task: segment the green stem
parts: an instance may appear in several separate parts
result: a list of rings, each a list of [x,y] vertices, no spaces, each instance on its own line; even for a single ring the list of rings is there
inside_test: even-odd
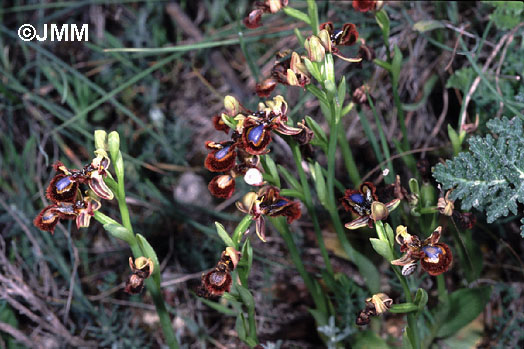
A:
[[[360,273],[365,280],[367,285],[371,292],[376,293],[379,291],[380,285],[378,272],[375,266],[363,255],[354,249],[347,238],[345,234],[344,228],[337,210],[336,200],[334,191],[335,189],[335,160],[339,119],[337,118],[333,101],[329,101],[331,115],[330,122],[330,130],[328,148],[328,162],[327,185],[328,203],[326,208],[329,213],[334,225],[338,239],[349,258],[358,268]]]
[[[439,302],[443,303],[447,303],[449,301],[448,294],[445,283],[445,280],[443,274],[441,274],[436,277],[437,281],[438,293],[438,296]]]
[[[396,106],[398,119],[401,127],[401,131],[403,136],[402,143],[403,147],[403,151],[408,151],[410,150],[408,138],[406,125],[405,124],[405,120],[403,108],[400,99],[398,92],[398,86],[393,86],[393,92],[394,102]],[[392,80],[393,78],[392,74],[391,72]]]
[[[302,167],[302,156],[298,144],[293,140],[291,140],[290,143],[297,170],[299,174],[300,179],[304,197],[304,203],[308,212],[308,213],[312,220],[314,227],[315,234],[320,250],[322,256],[327,270],[332,276],[334,273],[324,241],[322,233],[316,212],[314,208],[310,189],[307,177]]]
[[[155,280],[151,278],[146,279],[145,285],[151,296],[155,305],[156,309],[165,338],[167,345],[171,348],[179,348],[179,344],[177,340],[171,324],[171,320],[166,308],[160,289],[160,280],[159,277]],[[134,239],[128,244],[131,250],[135,259],[144,255],[137,243],[136,235],[134,235],[130,219],[129,210],[125,201],[125,191],[123,181],[123,174],[118,182],[118,192],[116,196],[118,203],[123,224],[123,226],[133,233]]]
[[[379,163],[382,163],[384,159],[382,152],[380,150],[377,139],[376,138],[375,133],[372,132],[370,125],[365,115],[364,116],[361,109],[357,110],[357,111],[361,124],[366,135],[371,144],[377,159]]]
[[[324,312],[326,311],[326,307],[325,303],[317,291],[311,278],[309,274],[305,269],[302,259],[300,255],[297,247],[292,237],[287,224],[283,222],[284,217],[279,217],[273,218],[269,217],[270,221],[280,234],[284,240],[288,249],[290,253],[291,258],[297,270],[303,279],[306,286],[310,293],[317,308]]]
[[[420,349],[420,339],[418,331],[416,318],[415,314],[411,313],[407,313],[408,325],[406,330],[411,344],[413,349]],[[400,282],[404,292],[405,299],[407,303],[413,303],[413,297],[406,279],[401,273],[399,267],[393,264],[392,268],[395,274]],[[396,251],[393,247],[393,242],[385,233],[385,229],[383,223],[377,220],[375,228],[378,238],[382,241],[387,241],[389,245],[391,251],[391,255],[394,256],[396,255]],[[389,259],[388,262],[392,262]]]
[[[256,331],[255,311],[255,307],[249,307],[248,309],[248,313],[249,333],[249,337],[251,337],[254,341],[254,342],[258,344],[258,339]]]
[[[471,260],[464,244],[460,236],[459,231],[453,217],[450,217],[453,223],[454,229],[451,229],[453,239],[456,247],[459,253],[459,260],[462,265],[468,283],[473,281],[473,276],[474,278],[473,271],[474,269]]]
[[[359,173],[350,148],[349,143],[345,136],[343,132],[338,132],[338,142],[340,146],[341,150],[346,169],[353,185],[353,187],[357,187],[361,180]]]
[[[406,330],[413,349],[420,349],[420,340],[416,318],[413,313],[407,313],[408,326]],[[404,295],[407,303],[413,303],[413,298],[406,280],[404,276],[399,272],[399,267],[393,266],[392,268],[400,282],[404,291]]]
[[[391,157],[388,144],[383,129],[373,102],[371,98],[368,93],[366,93],[368,102],[372,111],[379,134],[383,152],[386,159],[390,159]],[[389,160],[387,162],[389,170],[388,174],[385,178],[386,183],[390,184],[394,182],[395,174],[392,162],[393,161]]]

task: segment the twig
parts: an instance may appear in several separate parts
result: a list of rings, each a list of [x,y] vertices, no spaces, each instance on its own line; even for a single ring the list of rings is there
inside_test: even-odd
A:
[[[422,152],[431,151],[436,150],[443,147],[425,147],[423,148],[415,149],[404,152],[391,156],[380,163],[365,175],[361,180],[361,182],[365,182],[368,178],[370,178],[372,174],[381,169],[381,167],[385,165],[390,161],[395,159],[398,158],[415,153]]]
[[[21,228],[24,232],[28,238],[32,245],[40,267],[40,271],[44,280],[52,279],[51,274],[41,249],[39,243],[34,236],[29,228],[20,218],[7,204],[1,196],[0,199],[0,205],[14,220]]]
[[[505,46],[500,58],[497,69],[496,68],[495,80],[497,92],[501,95],[502,95],[502,93],[499,85],[499,81],[500,73],[503,62],[504,62],[507,51],[514,38],[514,33],[510,32],[509,34],[511,34],[508,38]],[[499,101],[499,109],[496,115],[497,118],[500,118],[501,115],[503,110],[504,105],[503,101]]]
[[[20,343],[29,348],[33,347],[35,343],[32,341],[25,335],[20,331],[12,326],[6,323],[2,322],[0,322],[0,331],[10,334],[13,337]]]
[[[443,86],[442,90],[443,92],[443,108],[438,118],[437,122],[430,135],[426,140],[423,146],[424,148],[428,147],[428,146],[432,139],[434,139],[437,135],[440,130],[443,123],[447,114],[449,101],[449,98],[447,89]],[[420,155],[424,158],[425,156],[425,151]]]
[[[180,283],[185,282],[192,279],[197,279],[201,278],[203,272],[206,272],[204,271],[200,272],[199,272],[191,274],[187,274],[183,276],[169,280],[164,281],[160,284],[162,288],[174,285]]]
[[[509,32],[503,36],[486,61],[483,67],[481,72],[485,73],[491,63],[507,40],[512,36],[513,36],[518,29],[519,28],[524,25],[524,23],[521,23],[518,25]],[[479,74],[475,79],[470,88],[464,100],[464,104],[462,112],[459,118],[460,122],[460,126],[459,129],[461,129],[465,123],[465,116],[467,108],[472,96],[476,90],[481,80],[481,76]]]
[[[225,79],[224,80],[228,83],[235,94],[241,99],[245,97],[245,88],[242,83],[237,77],[236,73],[221,53],[217,51],[213,51],[211,54],[211,60],[215,68],[221,72]],[[204,37],[199,29],[184,12],[178,4],[173,2],[166,5],[166,11],[181,30],[183,31],[189,36],[198,41],[202,41]]]
[[[444,70],[448,70],[453,62],[457,51],[461,36],[465,33],[463,29],[466,28],[466,25],[464,25],[459,28],[459,34],[455,42],[455,43],[451,57],[451,58],[449,62],[444,69]]]
[[[59,227],[63,232],[67,239],[70,244],[73,251],[73,265],[70,277],[69,290],[66,305],[64,312],[63,318],[63,322],[66,323],[70,309],[73,296],[74,292],[75,282],[77,271],[79,264],[79,257],[78,250],[71,238],[70,232],[61,225]]]

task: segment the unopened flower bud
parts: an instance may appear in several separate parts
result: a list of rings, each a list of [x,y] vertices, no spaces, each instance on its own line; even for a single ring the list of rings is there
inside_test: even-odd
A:
[[[287,69],[287,84],[291,86],[298,86],[300,85],[297,77],[295,73],[291,69]]]
[[[331,36],[327,29],[322,29],[324,30],[320,30],[318,34],[318,38],[319,38],[326,51],[330,53],[332,52],[332,45]]]
[[[252,208],[256,201],[258,196],[256,192],[247,192],[249,193],[245,194],[241,201],[236,202],[236,205],[239,210],[245,213],[249,214]]]
[[[145,277],[143,278],[147,278],[153,273],[154,269],[154,263],[151,258],[147,258],[142,256],[135,259],[135,260],[134,264],[131,256],[129,259],[129,263],[130,267],[134,274],[135,273],[140,273]]]
[[[452,216],[453,214],[454,206],[454,202],[448,198],[448,197],[451,192],[452,191],[448,191],[445,195],[446,196],[438,198],[437,207],[440,213],[447,216]]]
[[[367,299],[366,302],[371,302],[374,306],[377,314],[381,314],[389,310],[389,309],[393,303],[393,301],[387,294],[383,293],[378,293]]]
[[[126,282],[125,289],[123,290],[127,293],[132,294],[137,294],[141,292],[143,288],[144,280],[143,278],[136,274],[131,274]]]
[[[229,95],[224,98],[224,106],[226,110],[228,115],[233,117],[240,113],[241,109],[240,104],[236,98],[232,96]]]
[[[107,135],[106,131],[102,130],[95,130],[94,134],[95,144],[95,148],[98,149],[102,149],[107,150],[108,145],[107,144]]]
[[[311,36],[306,39],[304,45],[307,51],[309,60],[316,62],[321,62],[324,60],[325,56],[325,51],[326,51],[322,43],[318,37],[316,36]]]
[[[227,247],[224,254],[230,258],[233,265],[233,269],[235,269],[241,257],[241,252],[238,251],[232,247]]]
[[[386,219],[389,214],[389,211],[385,204],[382,203],[378,201],[374,201],[371,206],[371,217],[375,222],[378,221]]]
[[[288,2],[288,0],[266,0],[266,5],[269,6],[270,13],[274,13],[278,12],[281,8],[287,6]]]

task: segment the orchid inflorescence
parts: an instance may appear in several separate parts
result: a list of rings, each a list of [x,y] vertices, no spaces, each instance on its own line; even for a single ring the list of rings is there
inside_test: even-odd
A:
[[[332,21],[320,24],[318,34],[309,36],[304,43],[304,47],[306,51],[306,56],[301,56],[297,52],[293,52],[289,56],[290,49],[276,54],[277,59],[271,71],[271,76],[260,83],[256,85],[256,92],[259,97],[268,97],[275,88],[278,83],[288,86],[299,86],[304,88],[311,83],[311,73],[306,66],[312,62],[320,62],[324,61],[326,53],[330,53],[348,62],[355,63],[359,63],[363,60],[370,61],[374,59],[374,51],[366,45],[364,40],[361,38],[361,45],[359,49],[357,57],[351,58],[345,57],[338,47],[354,45],[360,36],[354,23],[345,23],[340,30],[335,29]]]
[[[397,198],[385,204],[379,201],[376,192],[375,186],[370,182],[364,182],[359,188],[358,190],[347,189],[344,196],[341,200],[342,204],[346,211],[351,211],[359,217],[344,226],[348,229],[356,229],[367,226],[371,228],[373,227],[373,222],[386,219],[391,211],[395,209],[401,201]]]
[[[131,269],[132,273],[127,279],[124,291],[130,294],[137,294],[142,291],[145,279],[149,278],[153,274],[154,270],[154,264],[151,258],[147,258],[142,256],[135,259],[133,263],[133,258],[129,256],[129,265]]]
[[[300,202],[296,201],[292,201],[284,197],[280,196],[280,191],[277,187],[271,186],[265,186],[256,193],[254,192],[250,192],[245,195],[242,200],[237,202],[236,205],[239,210],[243,212],[251,215],[256,223],[256,233],[261,240],[266,242],[264,214],[271,217],[282,216],[287,217],[287,222],[288,224],[301,217],[301,211]]]
[[[264,13],[269,13],[273,14],[279,11],[284,7],[288,5],[288,0],[265,0],[261,1],[255,1],[255,9],[251,11],[247,17],[243,21],[245,26],[250,29],[254,29],[262,26],[261,18]]]
[[[213,123],[216,129],[228,133],[232,129],[231,139],[223,142],[206,141],[206,146],[210,151],[205,160],[205,167],[212,172],[229,172],[225,174],[219,175],[212,179],[208,186],[209,190],[214,196],[222,198],[229,198],[235,190],[235,178],[242,175],[247,184],[257,186],[265,184],[259,166],[259,156],[269,152],[268,146],[272,139],[272,130],[284,135],[296,136],[298,141],[309,141],[311,137],[311,132],[303,123],[299,123],[298,128],[287,125],[287,115],[288,105],[282,96],[275,96],[272,101],[260,103],[256,112],[251,111],[242,106],[233,96],[227,96],[224,101],[226,112],[213,118]]]
[[[211,298],[222,296],[225,292],[229,292],[232,284],[231,271],[235,269],[241,257],[241,253],[233,248],[228,246],[222,253],[219,261],[214,269],[202,275],[201,284],[197,290],[198,297]]]
[[[448,270],[451,266],[453,259],[451,250],[447,244],[439,242],[442,230],[441,226],[437,227],[429,237],[422,242],[418,236],[409,234],[406,227],[401,225],[397,227],[395,239],[400,246],[400,251],[405,254],[401,258],[391,261],[391,264],[402,266],[402,274],[406,276],[410,275],[415,271],[417,262],[420,261],[422,269],[432,276],[437,276]]]
[[[378,293],[367,299],[366,298],[365,305],[366,303],[365,309],[361,310],[358,315],[356,319],[356,324],[359,326],[363,326],[369,324],[372,316],[380,315],[389,310],[394,301],[385,293]]]
[[[33,221],[34,225],[40,229],[46,231],[53,233],[56,226],[61,219],[76,219],[76,224],[78,228],[89,226],[90,220],[95,211],[99,210],[101,206],[100,199],[104,199],[109,200],[113,199],[113,193],[104,182],[110,162],[106,152],[102,149],[98,149],[94,152],[96,156],[91,163],[85,166],[81,170],[73,169],[69,169],[60,161],[56,162],[53,167],[57,173],[53,178],[46,190],[46,196],[52,203],[41,211]],[[82,195],[80,188],[80,184],[88,184],[90,189],[85,192],[86,196]]]

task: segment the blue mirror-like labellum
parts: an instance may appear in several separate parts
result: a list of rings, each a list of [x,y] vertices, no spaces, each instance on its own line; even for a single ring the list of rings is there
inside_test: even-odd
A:
[[[42,220],[45,224],[46,223],[53,221],[56,217],[56,213],[55,213],[52,211],[48,211],[47,213],[42,216]]]
[[[424,246],[426,247],[422,247],[423,252],[431,259],[438,259],[439,257],[443,252],[441,248],[437,246]]]
[[[264,130],[264,125],[259,125],[249,130],[248,137],[247,137],[249,141],[253,142],[254,144],[258,144],[260,141],[262,137]]]
[[[351,194],[349,198],[355,203],[359,204],[363,204],[364,202],[364,196],[362,194],[358,193],[353,193],[355,194]]]
[[[286,200],[280,200],[274,204],[272,205],[275,207],[281,207],[287,204],[289,202]]]
[[[220,160],[225,157],[228,153],[229,151],[231,146],[229,145],[223,148],[215,153],[215,158],[219,160]]]
[[[72,183],[70,177],[64,177],[56,182],[56,188],[58,192],[62,192],[67,190],[68,188]]]

